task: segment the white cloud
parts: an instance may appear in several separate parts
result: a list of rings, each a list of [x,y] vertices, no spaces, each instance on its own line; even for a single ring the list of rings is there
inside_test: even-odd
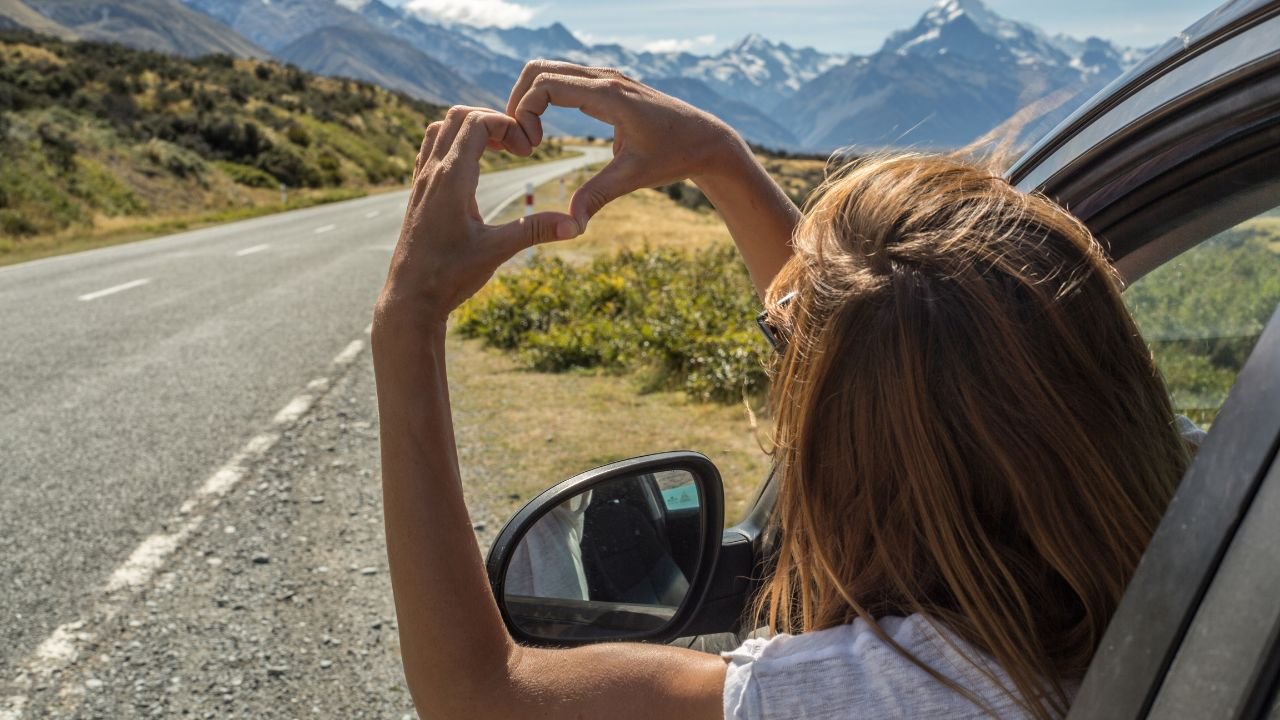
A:
[[[653,40],[645,43],[642,49],[652,52],[691,52],[695,50],[708,48],[716,43],[716,34],[705,34],[690,38],[672,38]]]
[[[409,0],[404,5],[405,9],[425,19],[449,23],[459,23],[483,27],[495,26],[505,28],[527,24],[539,13],[541,9],[504,0]]]

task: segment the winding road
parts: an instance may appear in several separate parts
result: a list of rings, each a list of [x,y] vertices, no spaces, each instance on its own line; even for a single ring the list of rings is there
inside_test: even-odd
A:
[[[0,674],[8,678],[56,627],[87,613],[100,592],[143,539],[160,532],[177,509],[315,376],[323,373],[354,337],[363,337],[403,215],[407,192],[402,191],[269,216],[140,242],[0,268],[0,613]],[[611,155],[607,148],[585,148],[581,156],[482,175],[477,196],[482,214],[491,215],[522,194],[527,183],[539,184]]]

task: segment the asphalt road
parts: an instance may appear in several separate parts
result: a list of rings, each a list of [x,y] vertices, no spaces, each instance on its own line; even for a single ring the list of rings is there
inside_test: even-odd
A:
[[[145,537],[165,529],[159,525],[311,379],[322,374],[345,345],[365,330],[399,229],[407,194],[399,192],[301,210],[130,244],[0,268],[0,614],[0,676],[8,677],[53,629],[86,613],[111,573]],[[610,155],[607,149],[591,148],[581,157],[483,175],[477,198],[486,215],[516,198],[529,182],[537,184]]]

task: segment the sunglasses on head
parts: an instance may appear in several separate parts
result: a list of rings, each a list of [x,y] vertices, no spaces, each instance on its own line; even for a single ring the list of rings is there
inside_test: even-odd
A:
[[[756,321],[762,333],[777,353],[781,354],[785,352],[786,346],[786,340],[778,328],[769,321],[770,311],[766,309],[758,315]],[[773,307],[777,310],[782,310],[797,296],[797,292],[793,291],[783,296]]]

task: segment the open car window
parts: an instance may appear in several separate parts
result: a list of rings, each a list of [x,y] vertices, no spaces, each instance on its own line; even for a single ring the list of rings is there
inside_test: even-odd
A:
[[[1280,300],[1280,207],[1251,218],[1205,241],[1142,277],[1123,294],[1168,386],[1176,411],[1209,431],[1240,370]]]

